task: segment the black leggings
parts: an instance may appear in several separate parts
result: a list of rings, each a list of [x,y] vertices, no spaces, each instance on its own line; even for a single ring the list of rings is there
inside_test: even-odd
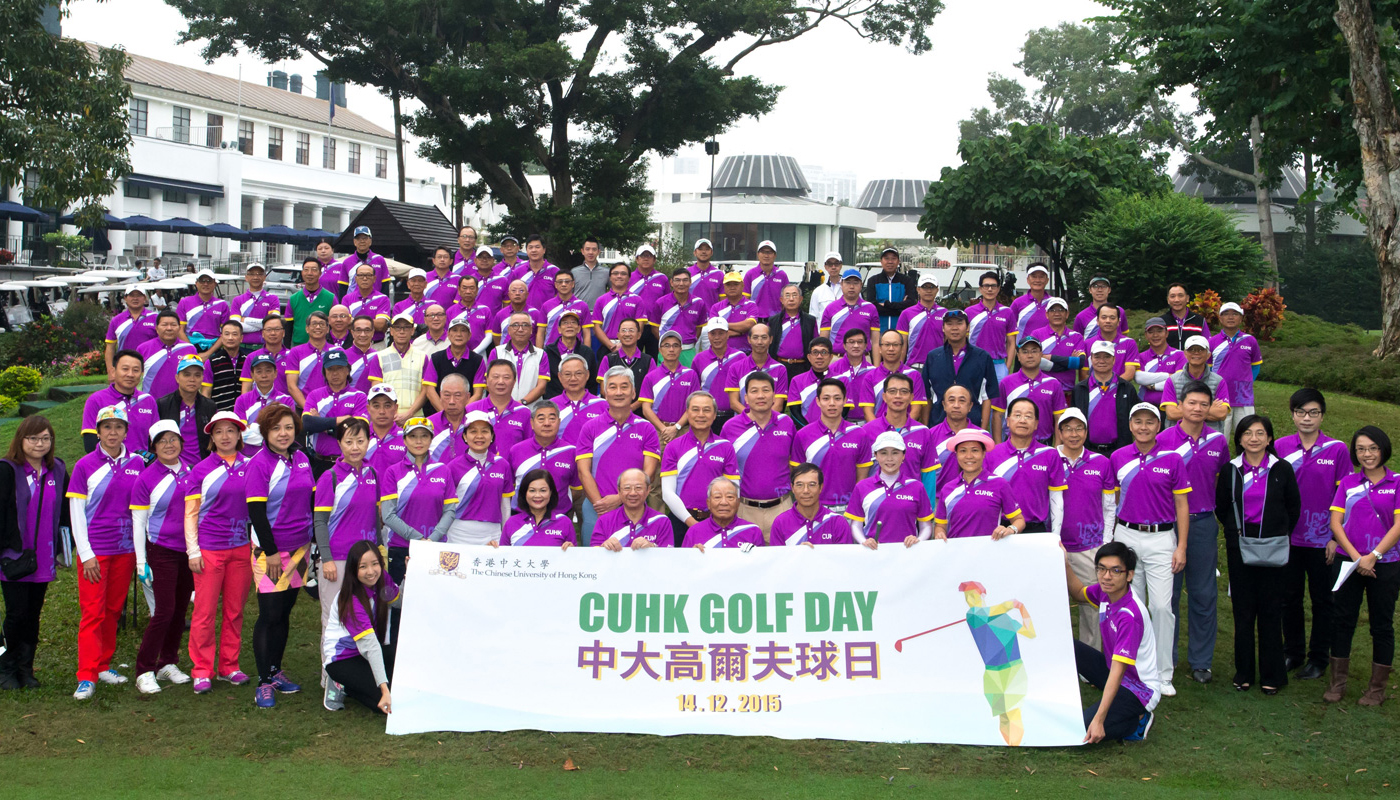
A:
[[[17,652],[20,645],[37,646],[39,640],[40,618],[49,582],[0,581],[0,589],[3,593],[5,608],[3,623],[4,642],[8,648]]]
[[[1348,658],[1364,595],[1367,604],[1370,630],[1373,643],[1373,664],[1392,666],[1395,651],[1394,617],[1400,586],[1400,562],[1379,563],[1375,564],[1375,577],[1367,577],[1354,572],[1334,595],[1334,624],[1331,654],[1336,658]]]
[[[1146,709],[1136,695],[1120,684],[1104,720],[1105,740],[1120,740],[1136,732],[1140,720]],[[1101,690],[1106,685],[1110,672],[1104,653],[1076,639],[1074,643],[1075,651],[1076,669],[1090,684]],[[1087,728],[1098,712],[1101,701],[1093,704],[1084,710],[1084,723]]]
[[[350,658],[333,661],[325,665],[325,671],[330,678],[341,685],[347,695],[377,713],[383,713],[378,707],[381,694],[368,661],[361,655],[356,655]],[[392,682],[395,648],[391,645],[383,645],[382,650],[385,670]]]
[[[254,625],[253,638],[253,647],[260,685],[272,683],[274,675],[280,670],[289,635],[289,620],[300,589],[294,588],[277,592],[257,593],[259,616]]]

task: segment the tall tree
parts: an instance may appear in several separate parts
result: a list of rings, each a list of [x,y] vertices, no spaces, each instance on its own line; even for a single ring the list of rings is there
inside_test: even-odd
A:
[[[558,246],[574,245],[589,231],[615,247],[636,243],[651,230],[644,181],[645,156],[666,155],[719,133],[741,117],[758,117],[772,107],[780,88],[735,72],[747,55],[800,37],[828,20],[844,24],[867,40],[903,45],[916,54],[930,48],[927,29],[942,8],[941,0],[767,0],[615,0],[599,3],[576,0],[223,0],[168,0],[190,23],[183,40],[204,40],[207,59],[247,48],[269,62],[310,53],[336,78],[400,92],[423,106],[409,121],[409,130],[425,140],[419,152],[440,165],[467,164],[477,176],[466,192],[475,201],[488,194],[507,210],[507,223],[518,232],[539,231]],[[525,176],[533,163],[550,177],[548,191],[537,200]]]
[[[1034,243],[1051,256],[1059,290],[1073,284],[1064,241],[1067,229],[1101,205],[1107,191],[1115,189],[1131,194],[1155,194],[1170,191],[1171,186],[1154,161],[1143,156],[1140,143],[1123,136],[1088,137],[1062,133],[1050,126],[1011,124],[1007,134],[960,141],[961,167],[943,169],[939,180],[930,185],[918,227],[930,240],[983,242],[1008,245]]]
[[[33,180],[25,190],[25,201],[45,207],[63,208],[78,204],[83,221],[100,218],[99,200],[112,193],[116,180],[131,171],[128,153],[131,140],[126,115],[130,91],[122,76],[128,59],[122,50],[90,50],[83,43],[54,36],[41,26],[40,15],[53,4],[52,0],[8,0],[0,3],[0,185],[26,186],[26,176]],[[67,16],[67,0],[61,0],[60,13]]]

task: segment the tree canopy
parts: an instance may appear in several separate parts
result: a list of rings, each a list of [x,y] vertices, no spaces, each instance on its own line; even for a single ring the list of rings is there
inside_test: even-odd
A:
[[[268,62],[309,54],[324,63],[332,77],[399,93],[423,104],[407,125],[423,142],[420,152],[437,164],[466,164],[478,178],[468,187],[467,200],[491,197],[508,210],[506,222],[515,232],[539,231],[557,247],[575,245],[585,232],[617,247],[635,244],[651,229],[643,172],[647,154],[667,155],[722,132],[740,117],[758,117],[773,106],[780,88],[734,72],[744,58],[759,49],[795,39],[831,19],[869,40],[903,46],[917,54],[930,48],[927,29],[942,8],[941,0],[827,0],[813,4],[790,0],[624,0],[601,3],[562,0],[304,0],[274,3],[259,0],[166,0],[189,21],[183,39],[204,41],[207,59],[247,48]],[[551,177],[549,193],[537,200],[525,179],[529,166],[536,165]]]
[[[83,220],[101,216],[96,202],[112,193],[116,180],[131,171],[128,152],[131,141],[125,114],[130,92],[122,73],[128,59],[122,50],[90,51],[83,43],[53,36],[40,23],[41,12],[53,4],[50,0],[11,0],[0,4],[0,122],[0,184],[25,186],[25,202],[53,209],[81,205]],[[64,0],[60,11],[67,13]]]

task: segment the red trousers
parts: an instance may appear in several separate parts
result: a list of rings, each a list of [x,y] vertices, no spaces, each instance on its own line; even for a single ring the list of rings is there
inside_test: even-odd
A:
[[[192,665],[191,675],[195,678],[211,678],[217,675],[227,675],[239,670],[238,660],[241,642],[244,607],[252,586],[251,547],[246,544],[239,547],[223,550],[202,550],[203,568],[201,573],[194,574],[195,593],[189,638],[189,648]],[[223,602],[222,611],[222,629],[218,638],[217,670],[215,662],[215,631],[221,597]]]
[[[135,553],[96,556],[102,574],[97,582],[88,581],[82,574],[82,568],[79,564],[77,577],[80,612],[80,621],[78,637],[78,667],[76,676],[79,681],[97,681],[97,674],[108,669],[115,651],[117,628],[134,572]]]

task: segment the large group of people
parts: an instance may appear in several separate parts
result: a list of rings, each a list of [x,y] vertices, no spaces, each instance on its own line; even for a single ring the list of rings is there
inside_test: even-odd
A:
[[[54,457],[56,433],[43,416],[24,419],[0,467],[5,641],[0,688],[30,687],[44,593],[68,547],[76,551],[80,610],[76,699],[129,679],[112,667],[118,619],[133,578],[143,585],[151,611],[136,664],[136,689],[155,694],[166,684],[252,683],[258,708],[301,688],[283,668],[292,610],[300,592],[314,590],[321,607],[324,706],[336,710],[348,697],[389,713],[399,594],[414,539],[496,547],[733,548],[836,545],[913,548],[952,538],[1047,533],[1060,537],[1077,618],[1079,672],[1105,693],[1084,715],[1091,739],[1145,737],[1158,699],[1173,696],[1180,639],[1191,680],[1211,683],[1217,627],[1217,548],[1222,529],[1235,627],[1234,689],[1278,693],[1290,680],[1329,677],[1325,700],[1345,696],[1351,643],[1364,596],[1374,645],[1363,705],[1380,704],[1394,656],[1392,621],[1400,581],[1400,510],[1386,433],[1368,425],[1345,442],[1325,436],[1325,397],[1303,388],[1289,402],[1296,433],[1280,439],[1251,403],[1261,355],[1236,303],[1222,305],[1217,333],[1187,307],[1188,287],[1172,286],[1164,314],[1147,319],[1139,347],[1105,278],[1090,281],[1091,303],[1071,320],[1069,303],[1048,293],[1049,270],[1030,265],[1027,294],[1001,304],[1002,275],[989,269],[967,309],[942,308],[935,279],[902,269],[892,247],[869,277],[830,252],[812,281],[790,282],[770,241],[758,244],[758,264],[742,272],[715,264],[710,241],[695,242],[695,263],[666,276],[649,245],[613,265],[598,264],[598,242],[584,242],[584,264],[566,270],[549,263],[541,237],[503,237],[500,258],[464,226],[455,247],[438,247],[429,269],[411,269],[400,301],[383,294],[392,279],[367,227],[354,230],[355,252],[337,260],[327,242],[302,264],[302,286],[287,299],[268,293],[261,264],[246,266],[247,291],[229,302],[215,296],[213,275],[200,274],[193,295],[157,314],[134,287],[106,337],[110,386],[88,398],[81,433],[87,454],[71,466]],[[253,679],[240,668],[242,616],[250,590],[257,594]],[[180,633],[191,603],[187,674],[181,667]],[[1332,584],[1346,561],[1356,570],[1334,594]]]

